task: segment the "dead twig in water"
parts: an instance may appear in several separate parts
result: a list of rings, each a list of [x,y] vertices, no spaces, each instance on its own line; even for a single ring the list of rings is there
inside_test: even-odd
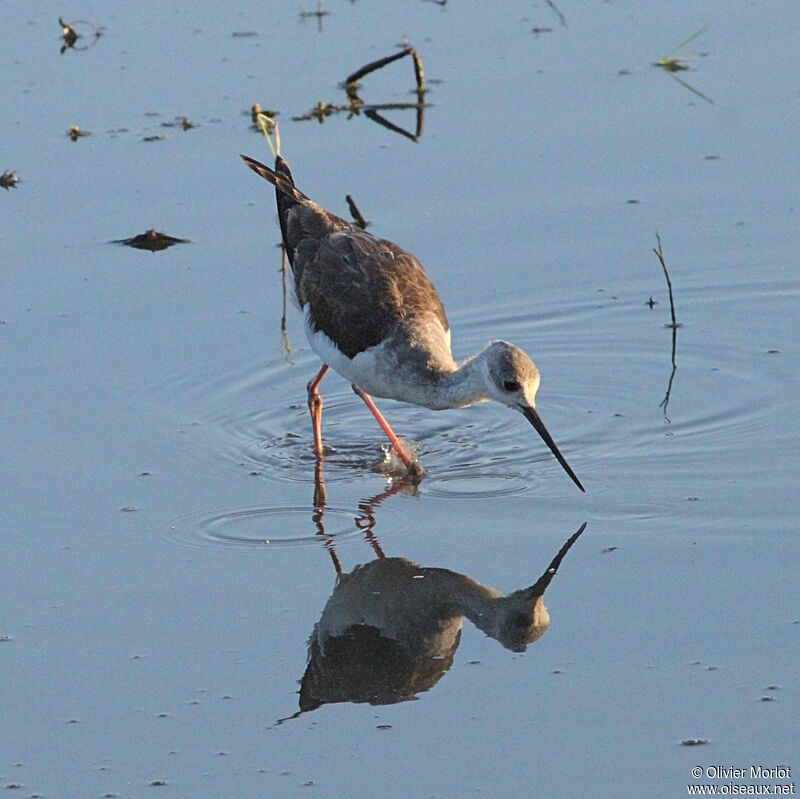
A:
[[[328,15],[332,12],[323,9],[321,2],[318,2],[316,11],[305,11],[301,5],[300,14],[300,18],[303,19],[310,17],[316,17],[318,24],[318,31],[322,34],[322,21],[323,17]]]
[[[672,340],[671,363],[672,367],[667,389],[664,397],[659,406],[663,408],[665,421],[666,420],[669,424],[671,421],[667,414],[668,406],[674,379],[677,367],[676,361],[677,326],[672,327]]]
[[[664,399],[662,401],[659,407],[663,408],[665,418],[668,423],[671,421],[667,415],[668,406],[676,370],[676,354],[677,330],[681,325],[677,322],[676,317],[671,280],[666,265],[660,237],[656,231],[657,248],[653,248],[653,252],[657,257],[662,267],[668,287],[672,322],[666,326],[672,329],[672,344],[671,359],[672,369]]]
[[[425,89],[424,75],[420,56],[413,47],[408,46],[404,48],[399,52],[378,60],[369,63],[354,72],[345,79],[344,84],[346,88],[355,87],[359,80],[368,74],[406,56],[411,56],[413,60],[418,93],[423,93]]]
[[[281,324],[282,340],[287,356],[291,356],[292,349],[288,334],[287,315],[287,254],[285,246],[281,241],[282,259],[281,267],[282,279],[282,296],[283,300]]]
[[[549,6],[554,13],[558,16],[561,26],[566,28],[567,26],[566,20],[564,15],[558,7],[553,0],[546,0],[547,5]]]
[[[659,234],[656,231],[657,248],[653,248],[653,252],[657,257],[662,267],[667,283],[669,294],[672,323],[668,327],[676,328],[680,326],[676,319],[673,293],[671,281],[666,265],[663,253],[661,241]]]
[[[421,59],[415,49],[405,43],[400,51],[367,64],[349,75],[341,85],[347,95],[348,102],[344,104],[319,102],[307,113],[291,117],[293,121],[307,121],[315,119],[321,124],[329,117],[341,113],[346,113],[348,119],[362,114],[391,131],[398,133],[416,142],[422,133],[424,123],[425,95],[427,91]],[[404,103],[366,104],[358,95],[359,81],[363,76],[410,55],[414,64],[417,102]],[[416,110],[416,129],[414,133],[388,120],[378,112],[385,110]]]

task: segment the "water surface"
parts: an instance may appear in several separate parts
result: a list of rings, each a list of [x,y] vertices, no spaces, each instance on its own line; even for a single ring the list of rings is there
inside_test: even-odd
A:
[[[515,2],[496,8],[451,2],[331,3],[320,27],[290,4],[227,4],[225,11],[144,2],[122,10],[83,3],[68,13],[104,29],[61,55],[59,8],[49,3],[5,6],[0,170],[17,170],[21,182],[0,196],[0,408],[2,505],[0,785],[20,785],[23,795],[330,796],[683,796],[696,764],[797,766],[798,507],[797,167],[796,10],[792,4],[597,3],[574,7]],[[304,386],[320,367],[291,308],[284,337],[278,232],[271,193],[238,160],[239,151],[267,161],[268,148],[248,117],[253,102],[280,110],[282,145],[303,191],[341,214],[351,193],[375,231],[414,251],[426,265],[447,306],[457,359],[502,336],[529,350],[543,375],[537,408],[588,492],[582,496],[520,415],[489,406],[435,413],[386,401],[379,404],[397,430],[417,443],[427,476],[414,491],[381,474],[381,433],[344,381],[332,375],[323,382],[326,508],[315,506],[314,462]],[[546,591],[550,625],[524,653],[510,650],[467,620],[436,677],[394,703],[333,702],[297,716],[310,635],[335,589],[336,575],[385,556],[461,576],[505,595],[532,585],[581,523],[588,523]],[[362,116],[292,122],[319,103],[346,103],[340,81],[364,63],[391,53],[405,35],[421,54],[430,88],[422,133],[416,143]],[[401,61],[364,78],[360,96],[371,104],[414,102],[412,64]],[[153,253],[110,243],[153,229],[191,242]],[[709,29],[686,47],[689,71],[669,74],[651,65],[704,25]],[[667,287],[652,248],[661,234],[680,321],[673,357]],[[395,109],[386,118],[413,131],[415,112]],[[71,124],[92,134],[71,142]]]

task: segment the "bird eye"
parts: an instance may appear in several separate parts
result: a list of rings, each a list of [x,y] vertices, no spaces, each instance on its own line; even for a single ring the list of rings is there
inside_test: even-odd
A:
[[[503,387],[505,391],[510,392],[515,392],[519,391],[521,387],[520,383],[515,381],[507,380],[503,382]]]

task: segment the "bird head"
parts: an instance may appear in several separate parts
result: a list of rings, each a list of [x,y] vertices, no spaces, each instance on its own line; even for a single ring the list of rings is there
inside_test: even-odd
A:
[[[583,492],[584,488],[560,452],[541,419],[535,405],[535,398],[540,382],[539,372],[532,360],[523,350],[505,341],[497,340],[490,343],[484,351],[485,378],[488,394],[490,398],[522,413],[540,435],[569,476]]]

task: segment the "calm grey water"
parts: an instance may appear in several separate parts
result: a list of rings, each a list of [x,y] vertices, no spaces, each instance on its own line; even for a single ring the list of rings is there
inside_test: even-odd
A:
[[[800,549],[794,524],[798,500],[798,162],[797,5],[792,3],[558,3],[566,25],[547,3],[328,2],[321,30],[292,3],[233,3],[219,10],[150,2],[127,6],[0,3],[5,42],[0,59],[0,170],[17,170],[19,186],[0,193],[0,664],[0,783],[26,796],[435,796],[684,796],[688,784],[732,781],[691,776],[693,767],[799,766]],[[397,430],[415,440],[428,475],[413,495],[372,468],[382,458],[380,431],[341,378],[324,382],[327,507],[314,511],[314,464],[304,385],[319,367],[293,310],[283,338],[279,240],[272,194],[237,159],[240,151],[268,161],[266,141],[250,128],[250,105],[280,109],[282,148],[305,192],[342,215],[352,193],[375,231],[414,251],[426,265],[448,307],[456,357],[466,357],[494,336],[510,339],[531,352],[543,376],[537,407],[588,492],[581,496],[521,417],[498,406],[436,413],[384,401],[380,404]],[[416,143],[362,116],[293,122],[319,102],[346,103],[339,81],[366,62],[392,53],[404,36],[419,50],[430,87],[422,134]],[[544,595],[551,623],[523,655],[468,622],[492,596],[532,586],[581,523],[587,523]],[[360,96],[367,104],[412,102],[413,67],[404,59],[364,78]],[[322,706],[298,715],[309,635],[343,633],[304,684]],[[154,253],[108,244],[153,227],[192,242]],[[661,234],[680,322],[673,359],[666,283],[652,249]],[[75,49],[60,54],[59,15],[102,27],[98,40],[83,22]],[[651,65],[705,25],[682,54],[691,70],[669,74]],[[381,641],[343,635],[349,616],[360,613],[385,630]],[[344,572],[371,562],[336,590],[332,546]],[[385,116],[414,133],[415,112],[394,110]],[[419,651],[421,619],[443,634]],[[343,591],[382,598],[362,606]],[[415,579],[394,558],[420,565]],[[186,115],[197,127],[163,126]],[[71,124],[92,134],[70,142]]]

